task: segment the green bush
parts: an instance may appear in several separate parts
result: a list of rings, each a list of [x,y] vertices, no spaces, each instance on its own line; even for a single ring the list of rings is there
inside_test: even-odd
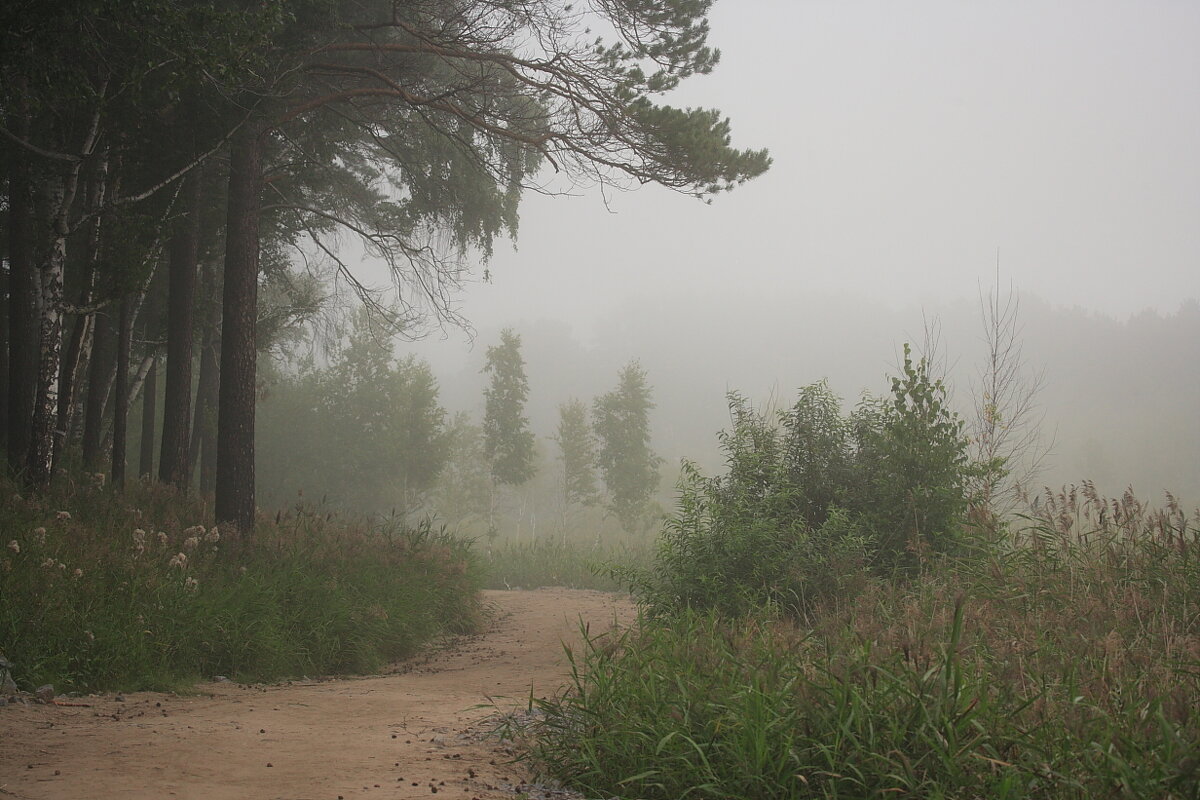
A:
[[[772,417],[753,410],[742,396],[730,395],[732,427],[718,436],[726,458],[726,474],[709,478],[688,463],[683,467],[678,512],[666,522],[654,567],[635,581],[635,590],[653,613],[683,608],[709,608],[736,614],[767,603],[800,614],[822,599],[861,586],[870,576],[914,569],[921,561],[962,550],[969,543],[963,521],[969,506],[966,486],[973,472],[961,423],[947,405],[945,385],[932,377],[924,360],[914,363],[906,345],[902,376],[893,379],[890,399],[865,398],[852,415],[842,416],[840,401],[823,382],[801,389],[796,404]]]

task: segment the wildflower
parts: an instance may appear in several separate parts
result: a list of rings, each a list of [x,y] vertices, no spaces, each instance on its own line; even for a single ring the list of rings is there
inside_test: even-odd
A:
[[[65,571],[67,565],[63,562],[59,561],[56,565],[59,570]]]
[[[220,534],[218,529],[215,525],[210,531],[204,535],[204,541],[210,543],[217,543],[220,539]]]
[[[140,528],[135,528],[132,535],[135,546],[139,548],[144,548],[146,541],[146,531]]]
[[[33,535],[35,539],[39,544],[43,544],[45,541],[47,532],[45,527],[38,527],[33,530]]]
[[[15,553],[20,554],[20,546],[18,541],[14,539],[8,543],[8,549],[12,550]]]
[[[42,561],[40,566],[47,569],[51,569],[55,567],[56,563],[53,558],[47,558]]]
[[[164,531],[160,531],[156,534],[160,545],[165,546],[168,541],[168,536]]]
[[[184,586],[186,591],[194,593],[198,590],[198,580],[195,578],[190,576],[185,579]]]
[[[205,527],[202,525],[197,525],[186,528],[183,532],[184,537],[197,537],[205,535]]]
[[[84,634],[88,641],[93,642],[95,641],[95,636],[93,632],[85,630]]]
[[[181,569],[185,569],[187,565],[188,559],[187,555],[181,552],[171,558],[169,562],[169,566]]]
[[[183,548],[188,551],[193,550],[197,547],[199,543],[199,538],[193,536],[186,539],[183,543]]]
[[[71,515],[69,511],[61,510],[56,513],[56,519],[59,521],[71,521]]]
[[[82,577],[83,573],[83,569],[77,568],[73,572],[73,577],[77,579]]]

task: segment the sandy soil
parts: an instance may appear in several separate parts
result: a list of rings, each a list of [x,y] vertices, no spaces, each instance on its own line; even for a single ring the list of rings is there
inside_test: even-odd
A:
[[[522,785],[527,773],[500,741],[481,734],[493,727],[489,717],[526,705],[531,690],[538,696],[552,695],[565,682],[566,668],[562,642],[578,641],[581,618],[594,633],[634,616],[628,599],[598,592],[550,589],[484,593],[496,613],[489,633],[459,639],[425,657],[398,665],[390,675],[250,687],[226,682],[202,684],[195,696],[145,693],[77,698],[88,707],[13,705],[0,708],[0,798],[194,798],[198,800],[261,798],[332,800],[364,797],[425,798],[435,794],[483,800],[511,799],[519,791],[542,794]]]

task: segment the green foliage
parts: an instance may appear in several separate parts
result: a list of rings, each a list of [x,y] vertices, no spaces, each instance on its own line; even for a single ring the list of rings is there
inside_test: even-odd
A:
[[[559,405],[559,423],[554,438],[559,448],[559,459],[563,469],[562,500],[567,507],[574,505],[592,506],[599,501],[595,470],[597,444],[594,432],[588,423],[586,405],[578,400],[572,400]]]
[[[61,690],[170,688],[219,674],[249,681],[308,675],[372,671],[408,654],[440,632],[470,630],[481,621],[478,568],[468,545],[424,524],[411,529],[393,520],[375,524],[338,518],[311,507],[271,522],[260,520],[253,536],[235,543],[198,523],[208,515],[200,504],[160,486],[140,486],[120,496],[98,488],[69,488],[44,500],[19,500],[5,483],[0,518],[8,546],[0,557],[0,651],[15,664],[14,677],[24,690],[49,682]]]
[[[483,425],[485,453],[491,466],[493,477],[501,484],[520,485],[532,478],[535,470],[534,457],[534,438],[524,411],[529,391],[523,358],[520,351],[521,343],[520,336],[507,327],[502,331],[500,344],[488,348],[484,372],[491,376],[490,386],[485,390],[486,405]]]
[[[890,401],[867,398],[849,418],[842,416],[839,400],[823,382],[802,389],[794,406],[771,417],[756,411],[740,395],[730,395],[731,428],[718,436],[726,458],[726,474],[709,479],[686,463],[679,488],[679,509],[665,526],[655,567],[635,583],[639,595],[657,613],[682,608],[711,608],[738,614],[765,603],[802,615],[818,601],[861,585],[869,568],[882,573],[917,566],[924,559],[961,550],[965,544],[966,482],[972,472],[961,424],[946,404],[944,383],[932,377],[924,360],[914,364],[906,345],[902,377],[893,379]]]
[[[356,317],[345,344],[333,354],[331,364],[323,370],[310,365],[273,387],[259,409],[258,467],[264,497],[286,506],[297,491],[333,498],[337,505],[361,511],[412,511],[421,507],[449,456],[444,410],[438,403],[438,386],[427,363],[411,356],[395,360],[390,342],[363,311]]]
[[[1086,798],[1194,798],[1200,791],[1200,672],[1196,669],[1200,636],[1200,512],[1151,512],[1130,497],[1108,502],[1078,496],[1075,489],[1052,499],[1051,508],[999,556],[945,561],[914,579],[872,578],[853,593],[821,606],[803,629],[761,613],[733,619],[711,612],[686,612],[667,619],[643,619],[633,631],[590,639],[573,662],[572,687],[564,696],[536,703],[541,712],[524,732],[535,764],[589,796],[626,798],[733,797],[759,798],[970,797],[1082,800]]]
[[[856,436],[856,463],[863,480],[858,508],[865,524],[875,536],[882,557],[897,564],[915,564],[922,554],[952,552],[964,544],[964,515],[968,506],[967,485],[978,470],[967,458],[969,444],[959,417],[948,408],[944,382],[931,376],[925,358],[914,364],[906,343],[902,375],[892,378],[892,398],[887,402],[864,400],[853,420]]]
[[[650,448],[649,412],[654,408],[645,370],[634,360],[619,372],[617,388],[595,399],[593,407],[593,427],[599,443],[597,459],[608,494],[609,506],[627,532],[640,531],[647,520],[650,500],[659,482],[659,467],[661,460]]]
[[[503,541],[479,553],[480,565],[485,574],[484,589],[529,589],[551,586],[608,591],[621,591],[625,584],[624,574],[647,565],[652,551],[643,544],[613,544],[597,541],[588,543],[558,537],[526,542]]]
[[[482,428],[471,421],[466,412],[459,412],[454,417],[447,431],[448,458],[435,487],[436,506],[440,515],[456,529],[475,519],[483,519],[489,514],[493,493],[493,486],[489,464],[484,449],[484,436]]]

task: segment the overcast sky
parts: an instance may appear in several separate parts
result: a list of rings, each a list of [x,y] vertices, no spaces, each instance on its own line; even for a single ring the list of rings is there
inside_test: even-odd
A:
[[[898,306],[975,299],[979,281],[989,281],[998,256],[1006,280],[1053,303],[1123,316],[1148,308],[1171,311],[1200,290],[1200,3],[1190,0],[863,2],[857,0],[718,0],[712,14],[712,42],[723,54],[715,74],[687,81],[674,104],[716,106],[732,118],[735,145],[770,148],[775,164],[766,175],[709,204],[653,187],[601,197],[595,190],[572,197],[525,197],[517,251],[501,244],[491,264],[493,283],[468,288],[461,310],[481,328],[545,316],[569,320],[585,342],[596,324],[634,297],[660,297],[665,307],[698,295],[743,299],[852,294]]]

